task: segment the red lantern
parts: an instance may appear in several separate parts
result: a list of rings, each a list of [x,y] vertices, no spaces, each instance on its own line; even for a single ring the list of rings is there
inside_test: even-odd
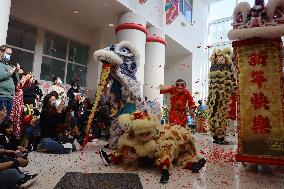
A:
[[[25,124],[29,124],[33,118],[33,115],[26,115],[23,120],[23,121]]]

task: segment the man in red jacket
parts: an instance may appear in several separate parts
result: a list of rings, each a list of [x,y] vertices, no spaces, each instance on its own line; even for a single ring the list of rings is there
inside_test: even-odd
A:
[[[170,102],[171,106],[169,114],[169,123],[172,124],[176,124],[181,126],[186,127],[188,123],[187,113],[186,111],[187,103],[189,108],[189,109],[194,111],[196,107],[196,106],[190,93],[188,89],[186,89],[186,84],[184,80],[180,79],[178,79],[175,84],[177,85],[173,86],[161,86],[160,89],[160,94],[170,94]]]

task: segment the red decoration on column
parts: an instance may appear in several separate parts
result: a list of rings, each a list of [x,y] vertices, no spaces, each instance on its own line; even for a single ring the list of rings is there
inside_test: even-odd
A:
[[[121,30],[128,29],[133,29],[141,31],[145,33],[147,37],[148,33],[148,32],[147,28],[140,24],[132,23],[126,23],[118,25],[115,29],[115,33],[116,33]]]
[[[146,42],[157,42],[165,45],[166,47],[167,43],[166,40],[160,37],[153,36],[149,36],[146,38]]]

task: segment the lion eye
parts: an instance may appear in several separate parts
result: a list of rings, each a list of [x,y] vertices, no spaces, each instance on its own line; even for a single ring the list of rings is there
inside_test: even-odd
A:
[[[124,47],[123,46],[120,50],[121,52],[126,53],[130,53],[130,50],[128,48]]]

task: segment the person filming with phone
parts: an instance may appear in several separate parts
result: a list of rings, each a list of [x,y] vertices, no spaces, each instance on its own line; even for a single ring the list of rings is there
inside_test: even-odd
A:
[[[13,65],[9,63],[12,53],[12,49],[5,45],[1,45],[3,46],[0,46],[0,111],[1,111],[6,108],[7,114],[8,117],[10,115],[13,104],[13,98],[15,94],[15,85],[17,85],[19,78],[18,74],[21,69],[19,64]]]

